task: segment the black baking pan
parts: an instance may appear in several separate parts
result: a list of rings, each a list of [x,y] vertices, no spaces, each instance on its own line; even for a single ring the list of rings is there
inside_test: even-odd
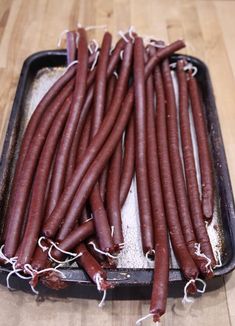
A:
[[[216,191],[219,204],[220,216],[223,238],[222,266],[215,270],[215,278],[207,282],[208,286],[207,290],[212,290],[219,287],[223,284],[222,276],[232,271],[235,266],[235,222],[234,203],[231,185],[225,153],[212,87],[208,70],[205,64],[196,58],[190,56],[178,55],[171,56],[171,63],[183,57],[197,67],[198,71],[196,77],[199,83],[200,88],[205,110],[208,134],[212,154]],[[22,137],[22,132],[25,121],[24,102],[31,83],[38,71],[43,68],[60,67],[64,67],[66,63],[66,50],[53,50],[40,52],[32,55],[24,62],[17,89],[14,102],[9,121],[0,162],[0,215],[1,230],[4,223],[3,218],[5,214],[12,177],[14,173],[14,164],[17,153]],[[108,294],[108,299],[148,299],[150,296],[153,277],[153,269],[117,269],[107,271],[108,279],[112,280],[116,285],[115,289],[110,290]],[[78,268],[61,268],[66,277],[66,280],[69,284],[68,288],[58,291],[50,290],[39,283],[38,288],[42,296],[55,296],[97,298],[101,295],[97,294],[96,286],[91,283],[85,272]],[[170,269],[170,285],[169,296],[182,296],[185,282],[179,269]],[[25,291],[31,291],[28,283],[13,275],[11,279],[11,286],[17,289]],[[6,267],[0,267],[0,283],[6,285],[6,276],[9,271]]]

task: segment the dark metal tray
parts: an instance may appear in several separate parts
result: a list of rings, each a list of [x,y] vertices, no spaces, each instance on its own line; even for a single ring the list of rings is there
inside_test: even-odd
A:
[[[201,91],[202,97],[204,103],[206,120],[214,167],[215,183],[220,212],[221,225],[223,233],[222,267],[215,269],[215,278],[207,282],[209,291],[219,287],[223,284],[222,278],[217,276],[222,276],[232,271],[235,267],[235,216],[233,195],[218,117],[210,78],[208,70],[205,64],[201,61],[191,56],[174,55],[170,58],[172,62],[182,57],[193,63],[198,69],[197,77]],[[65,50],[55,50],[51,51],[45,51],[34,54],[27,58],[23,65],[8,126],[0,162],[0,215],[1,230],[3,223],[3,217],[6,209],[12,176],[14,172],[14,159],[17,155],[17,150],[22,138],[22,127],[25,123],[24,104],[25,98],[33,79],[38,71],[43,68],[58,67],[64,67],[66,63],[66,54]],[[116,288],[109,291],[108,298],[117,299],[146,299],[150,297],[153,274],[153,269],[117,269],[107,271],[108,277],[116,284]],[[95,285],[92,285],[87,275],[80,268],[62,268],[63,272],[66,276],[66,281],[70,282],[70,286],[66,289],[58,291],[50,290],[39,283],[38,287],[41,295],[46,296],[51,295],[76,297],[97,298],[98,296]],[[185,282],[179,269],[170,269],[170,284],[169,295],[174,296],[182,296],[183,290],[183,282]],[[11,281],[12,286],[23,291],[29,291],[30,287],[26,282],[16,277],[12,276]],[[6,284],[6,273],[10,271],[4,267],[0,267],[0,283]]]

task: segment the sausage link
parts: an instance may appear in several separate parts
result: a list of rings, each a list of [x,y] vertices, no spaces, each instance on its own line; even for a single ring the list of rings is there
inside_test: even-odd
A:
[[[136,170],[137,190],[138,198],[139,214],[141,229],[141,233],[143,252],[146,253],[154,249],[154,241],[152,219],[149,190],[147,171],[146,142],[146,100],[145,89],[144,66],[144,47],[142,38],[137,37],[135,42],[134,51],[134,79],[135,101],[135,133],[136,141],[135,162]]]
[[[89,143],[90,132],[91,128],[91,115],[92,111],[86,113],[87,118],[84,122],[80,120],[79,121],[75,135],[73,141],[72,147],[70,153],[69,160],[67,166],[65,182],[65,186],[66,185],[68,184],[75,169],[76,164],[78,164],[80,158],[83,156],[86,149]],[[85,127],[81,128],[81,126],[83,123]],[[83,118],[81,113],[81,119]]]
[[[106,32],[104,35],[102,44],[98,63],[97,68],[95,85],[94,102],[94,112],[92,122],[92,126],[91,137],[93,138],[96,134],[98,131],[103,120],[105,105],[106,88],[107,78],[107,72],[109,57],[109,53],[110,51],[112,38],[110,33]]]
[[[122,168],[120,183],[120,201],[121,207],[123,206],[128,194],[131,184],[135,169],[135,162],[134,164],[135,158],[135,130],[134,119],[133,115],[132,115],[126,129],[125,135],[124,146],[124,150]]]
[[[114,75],[110,78],[108,85],[107,86],[107,96],[106,104],[105,113],[107,113],[112,101],[114,94],[115,87],[116,83],[116,79]],[[103,203],[105,199],[106,187],[108,172],[108,164],[107,164],[103,171],[99,181],[100,193]]]
[[[106,280],[107,279],[107,275],[103,268],[101,266],[97,261],[91,254],[83,243],[82,243],[77,246],[76,251],[77,254],[81,253],[82,255],[76,260],[79,266],[83,268],[94,283],[97,284],[97,280],[99,282],[99,286],[101,290],[105,290],[111,287],[112,287],[111,283]],[[97,279],[98,274],[99,278]]]
[[[84,29],[79,29],[78,59],[75,87],[69,116],[67,120],[55,161],[48,200],[51,204],[50,205],[53,209],[57,203],[61,193],[64,187],[66,166],[67,166],[69,154],[74,136],[80,116],[83,105],[85,98],[87,78],[88,60],[88,53],[87,46],[86,33]]]
[[[95,137],[99,129],[103,119],[105,107],[105,102],[107,78],[107,71],[109,55],[111,44],[111,36],[109,33],[105,33],[102,44],[101,49],[100,55],[97,67],[97,72],[95,86],[94,103],[92,120],[91,139]],[[113,247],[114,247],[107,216],[100,193],[99,188],[98,182],[94,187],[92,192],[90,196],[90,202],[92,211],[94,218],[95,227],[99,243],[101,250],[108,251],[113,251]]]
[[[121,211],[120,198],[120,179],[121,175],[122,157],[122,144],[120,140],[111,158],[109,166],[107,184],[106,197],[106,201],[107,213],[109,221],[110,226],[113,227],[113,238],[115,249],[119,251],[120,249],[119,245],[124,243],[124,239],[122,229]]]
[[[201,175],[202,195],[202,206],[203,214],[205,219],[210,221],[213,215],[214,193],[214,189],[213,174],[212,165],[209,146],[208,141],[208,136],[205,123],[203,109],[199,93],[199,91],[196,79],[190,74],[189,75],[188,86],[191,104],[194,122],[196,133],[198,148],[200,168]]]
[[[155,242],[154,247],[155,251],[155,255],[154,278],[152,291],[150,308],[150,312],[154,314],[154,321],[159,321],[161,315],[165,314],[168,290],[169,270],[169,255],[168,232],[166,223],[166,219],[163,200],[162,191],[159,168],[156,135],[154,104],[154,96],[153,77],[151,74],[147,81],[146,88],[146,97],[147,95],[146,104],[146,115],[147,119],[146,123],[147,131],[147,161],[148,181],[150,194],[154,234]]]
[[[60,242],[58,246],[61,249],[65,251],[69,251],[74,249],[79,243],[83,241],[94,233],[95,229],[94,227],[94,223],[93,219],[91,219],[76,227],[74,229],[65,240]],[[58,259],[56,260],[60,260],[63,258],[64,254],[60,251],[54,248],[51,252],[52,257]]]

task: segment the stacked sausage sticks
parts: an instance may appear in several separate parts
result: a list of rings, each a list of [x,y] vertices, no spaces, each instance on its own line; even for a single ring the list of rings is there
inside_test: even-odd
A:
[[[181,270],[186,279],[191,282],[187,290],[190,294],[196,291],[195,282],[199,274],[211,278],[216,263],[204,221],[213,218],[213,178],[206,130],[197,83],[187,63],[182,60],[177,61],[177,73],[179,88],[179,116],[184,165],[180,159],[176,104],[168,57],[185,46],[180,40],[165,47],[152,40],[145,48],[142,38],[129,32],[115,44],[115,48],[111,47],[112,40],[111,33],[105,32],[100,50],[92,43],[88,45],[85,28],[67,33],[67,54],[68,66],[65,72],[48,91],[36,108],[25,130],[14,175],[2,239],[4,260],[20,273],[29,273],[35,282],[40,272],[41,279],[50,287],[59,288],[65,286],[60,274],[50,269],[56,264],[63,264],[67,255],[84,269],[101,290],[105,290],[113,285],[108,281],[104,267],[113,267],[118,254],[124,246],[121,211],[129,191],[132,179],[136,172],[143,254],[155,254],[154,278],[150,312],[156,322],[165,311],[167,295],[169,268],[169,256],[168,233]],[[198,143],[202,183],[202,201],[199,194],[190,129],[188,106],[190,97]]]

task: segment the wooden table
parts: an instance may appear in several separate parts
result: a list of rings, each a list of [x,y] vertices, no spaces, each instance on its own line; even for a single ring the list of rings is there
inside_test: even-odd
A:
[[[185,39],[187,43],[186,53],[199,57],[208,64],[214,88],[232,182],[235,185],[235,80],[235,25],[234,21],[235,1],[185,0],[172,1],[168,0],[95,0],[0,0],[0,134],[1,146],[3,141],[22,64],[25,58],[34,52],[55,48],[61,31],[74,28],[78,22],[84,25],[96,25],[107,24],[109,29],[115,36],[119,30],[126,30],[132,24],[141,35],[154,35],[158,38],[169,42],[181,38]],[[104,309],[98,309],[96,301],[72,299],[62,300],[48,300],[38,304],[31,295],[20,293],[10,293],[6,288],[0,286],[0,325],[5,326],[43,325],[52,326],[61,324],[70,326],[89,325],[133,325],[139,317],[148,313],[148,301],[125,301],[107,302]],[[208,326],[221,325],[226,326],[235,324],[235,274],[224,278],[224,285],[218,290],[205,294],[192,305],[182,308],[180,299],[169,298],[166,315],[162,319],[162,325],[185,325],[189,326],[203,325]],[[90,37],[100,39],[103,33],[99,30],[90,32]],[[147,320],[143,325],[152,325],[151,321]]]

